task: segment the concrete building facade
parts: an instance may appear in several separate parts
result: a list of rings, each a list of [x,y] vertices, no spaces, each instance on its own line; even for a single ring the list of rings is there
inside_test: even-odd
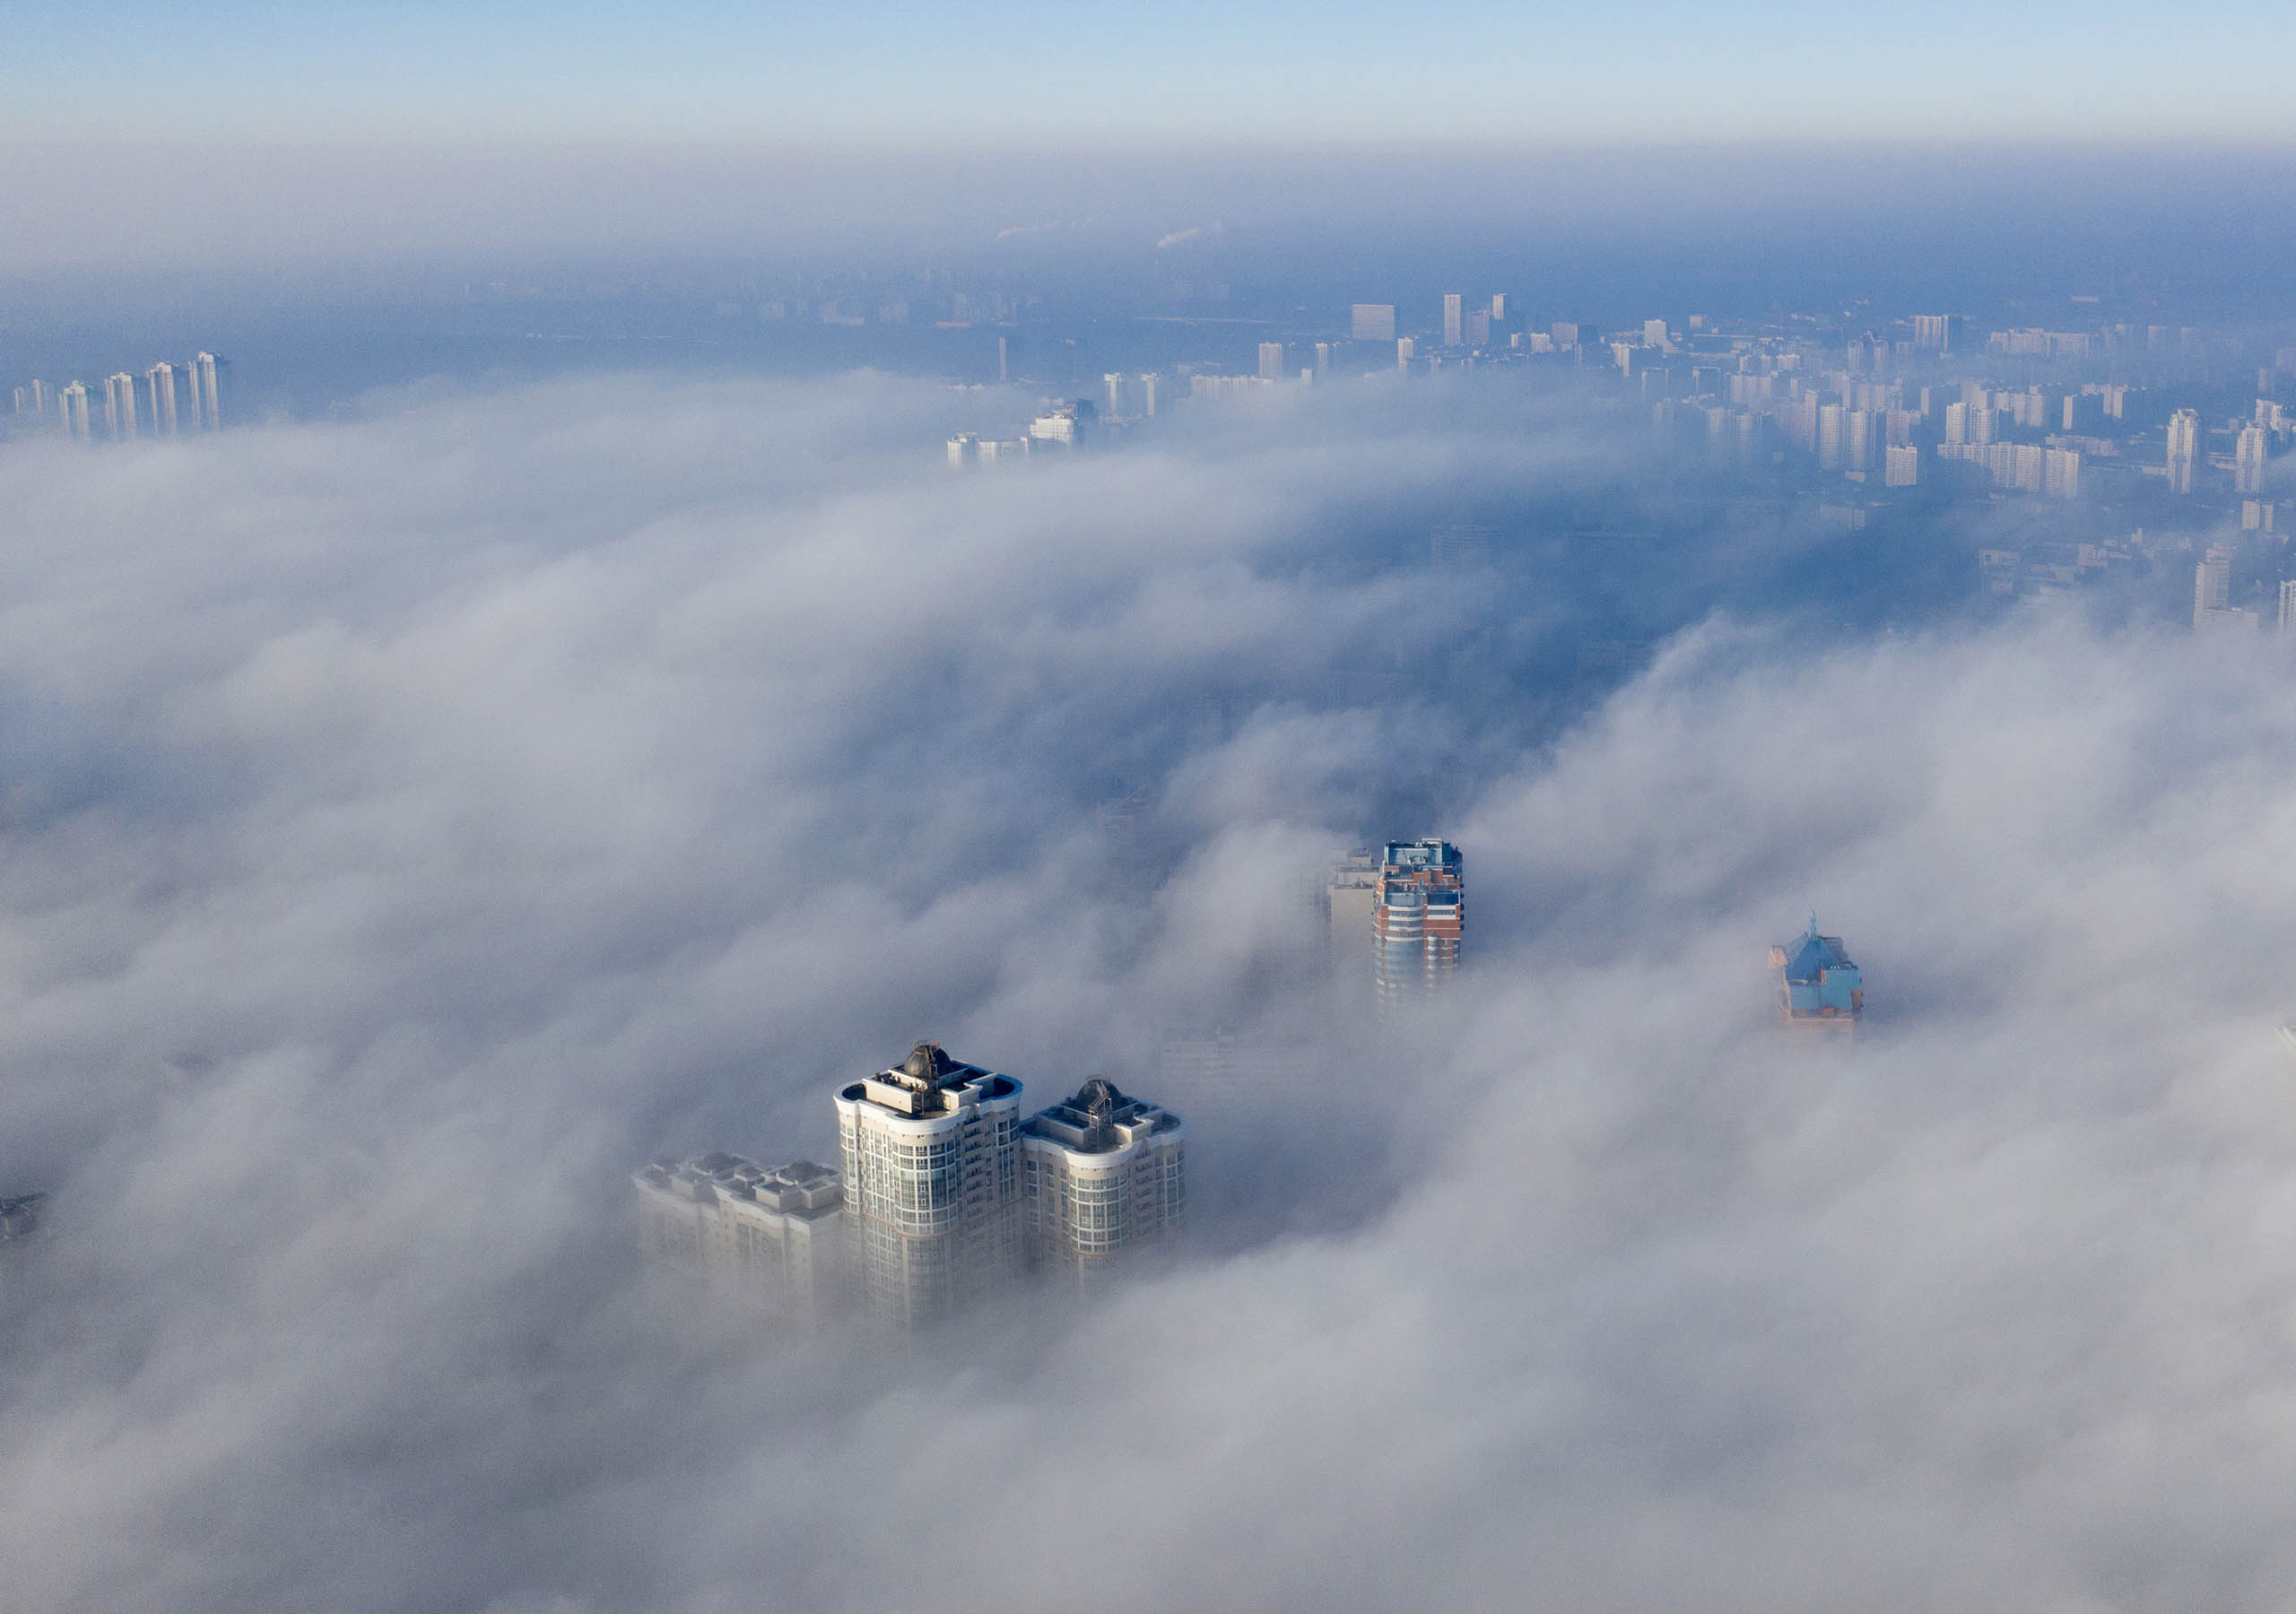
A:
[[[900,1330],[922,1327],[999,1289],[1018,1272],[1023,1259],[1019,1133],[1021,1082],[952,1059],[935,1045],[920,1042],[904,1063],[844,1088],[836,1098],[844,1176],[844,1212],[858,1300],[874,1321]]]
[[[804,1160],[770,1170],[735,1154],[710,1153],[683,1162],[657,1160],[632,1176],[639,1204],[641,1249],[651,1263],[699,1279],[713,1294],[748,1312],[808,1329],[842,1310],[846,1300],[845,1229],[839,1173]]]
[[[1021,1133],[1026,1249],[1031,1267],[1083,1283],[1118,1263],[1164,1245],[1179,1233],[1185,1221],[1185,1126],[1178,1115],[1124,1094],[1104,1078],[1093,1078],[1072,1098],[1040,1112],[1024,1124]]]
[[[1382,1009],[1443,986],[1457,970],[1464,924],[1463,859],[1457,848],[1440,839],[1429,838],[1413,842],[1388,842],[1383,850],[1373,901],[1374,976]]]

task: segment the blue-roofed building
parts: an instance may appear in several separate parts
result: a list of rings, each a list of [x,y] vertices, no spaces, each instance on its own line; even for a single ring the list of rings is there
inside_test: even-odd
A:
[[[1777,1003],[1783,1022],[1791,1026],[1853,1029],[1863,1012],[1862,973],[1848,957],[1841,937],[1821,934],[1813,914],[1808,930],[1795,941],[1770,948],[1769,965],[1779,972]]]

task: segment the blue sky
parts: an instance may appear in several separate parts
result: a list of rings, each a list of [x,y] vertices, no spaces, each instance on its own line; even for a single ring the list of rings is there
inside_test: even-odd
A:
[[[756,138],[917,146],[952,137],[1031,143],[1286,138],[1313,140],[1853,137],[2289,140],[2296,126],[2283,83],[2296,27],[2274,7],[2042,2],[2009,8],[1949,0],[1918,8],[1667,4],[1557,7],[1471,4],[1426,13],[1366,4],[1100,4],[746,6],[710,3],[451,5],[393,0],[356,8],[95,0],[71,7],[16,8],[0,44],[0,97],[17,132],[124,138]]]

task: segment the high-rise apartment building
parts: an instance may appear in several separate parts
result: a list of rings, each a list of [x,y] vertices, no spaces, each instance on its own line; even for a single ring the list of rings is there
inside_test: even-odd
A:
[[[1913,343],[1916,349],[1944,352],[1950,350],[1954,317],[1947,315],[1918,315],[1912,317]]]
[[[2262,492],[2270,436],[2264,426],[2252,423],[2242,428],[2237,435],[2235,449],[2235,491],[2248,494]]]
[[[1909,487],[1917,485],[1918,477],[1918,449],[1914,445],[1889,445],[1884,451],[1883,479],[1885,487]]]
[[[1077,1094],[1031,1117],[1021,1128],[1025,1238],[1030,1264],[1082,1282],[1126,1257],[1163,1245],[1180,1232],[1185,1219],[1185,1128],[1180,1117],[1147,1102],[1127,1097],[1104,1078],[1087,1080]]]
[[[1074,448],[1091,443],[1096,433],[1097,421],[1095,407],[1090,399],[1057,400],[1030,423],[1028,436],[1031,442],[1051,443]]]
[[[1845,434],[1842,456],[1844,469],[1862,472],[1872,467],[1874,458],[1874,416],[1871,412],[1861,408],[1849,411],[1845,418]]]
[[[1369,849],[1358,849],[1335,863],[1326,881],[1325,898],[1328,955],[1335,981],[1342,987],[1369,988],[1374,979],[1374,915],[1380,863]]]
[[[2296,634],[2296,578],[2281,582],[2279,592],[2278,630],[2283,636]]]
[[[1463,932],[1463,861],[1459,850],[1446,841],[1428,837],[1415,842],[1387,842],[1382,855],[1373,903],[1375,978],[1380,1005],[1385,1008],[1444,985],[1457,970]]]
[[[1155,372],[1143,372],[1137,377],[1140,391],[1141,412],[1144,417],[1154,418],[1158,413],[1161,377]]]
[[[46,416],[50,406],[50,395],[44,381],[34,377],[22,392],[17,406],[19,412],[28,412],[35,416]]]
[[[872,1319],[895,1328],[921,1327],[998,1289],[1018,1271],[1023,1256],[1019,1136],[1021,1083],[1012,1078],[953,1060],[934,1044],[919,1043],[903,1063],[848,1086],[837,1095],[848,1246],[855,1263],[860,1300]]]
[[[842,1309],[847,1286],[841,1186],[838,1172],[804,1160],[771,1171],[739,1156],[715,1152],[686,1161],[657,1160],[632,1176],[639,1204],[641,1249],[652,1263],[700,1279],[712,1292],[744,1310],[810,1327]]]
[[[1443,322],[1443,345],[1448,349],[1462,345],[1464,332],[1464,297],[1462,293],[1449,292],[1442,295]]]
[[[204,431],[213,431],[221,429],[224,414],[223,392],[228,382],[229,362],[203,351],[193,358],[187,369],[190,376],[196,429]]]
[[[1817,450],[1819,465],[1822,470],[1837,470],[1844,468],[1846,410],[1840,404],[1821,404],[1817,410]]]
[[[2230,570],[2233,551],[2230,545],[2217,544],[2210,547],[2204,560],[2196,565],[2194,603],[2194,625],[2196,630],[2207,626],[2211,613],[2225,611],[2230,605]]]
[[[1396,339],[1396,312],[1394,305],[1358,303],[1352,306],[1351,338],[1360,342],[1390,342]]]
[[[1258,374],[1262,379],[1272,381],[1282,380],[1284,373],[1285,351],[1284,344],[1280,342],[1263,342],[1258,344]]]
[[[1814,915],[1805,933],[1789,943],[1770,948],[1770,968],[1779,972],[1775,1004],[1783,1025],[1797,1028],[1849,1030],[1855,1027],[1863,1011],[1862,973],[1848,957],[1841,937],[1821,935]]]
[[[1666,321],[1662,317],[1644,320],[1642,327],[1642,341],[1644,346],[1668,352],[1673,351]]]
[[[2166,460],[2169,483],[2172,493],[2189,494],[2193,490],[2196,464],[2199,457],[2202,434],[2197,412],[2187,408],[2176,411],[2169,420],[2166,439]]]
[[[2042,491],[2056,498],[2074,499],[2080,495],[2083,456],[2080,451],[2053,447],[2043,450]]]
[[[172,437],[178,433],[178,413],[174,367],[168,362],[162,361],[152,366],[146,373],[147,393],[155,436]]]
[[[57,392],[57,400],[60,422],[68,437],[84,440],[91,436],[87,389],[83,384],[76,380]]]
[[[138,407],[135,378],[127,372],[118,372],[106,379],[104,413],[109,435],[115,441],[132,439],[138,436]]]

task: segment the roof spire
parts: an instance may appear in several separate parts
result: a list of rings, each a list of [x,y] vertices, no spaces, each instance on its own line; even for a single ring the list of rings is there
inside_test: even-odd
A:
[[[1819,933],[1817,918],[1813,910],[1810,915],[1809,925],[1807,934],[1814,939]]]

